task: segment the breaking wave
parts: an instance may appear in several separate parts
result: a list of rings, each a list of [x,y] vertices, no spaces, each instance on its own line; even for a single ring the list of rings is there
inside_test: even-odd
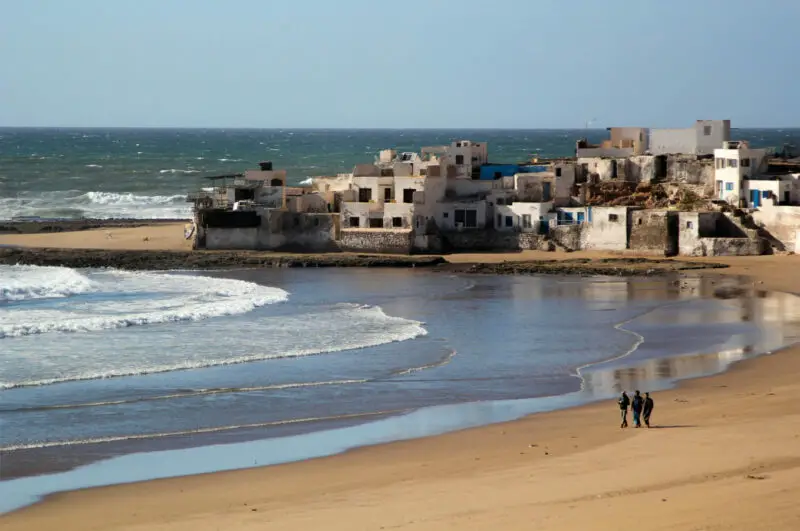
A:
[[[194,174],[199,173],[199,170],[189,169],[163,169],[158,172],[161,174]]]
[[[245,313],[261,306],[286,300],[288,295],[285,291],[238,280],[174,274],[127,272],[111,270],[93,274],[93,278],[83,277],[72,269],[52,267],[46,276],[37,269],[27,268],[12,274],[20,287],[8,292],[19,298],[38,294],[39,298],[53,292],[65,297],[73,293],[84,293],[90,289],[101,296],[47,307],[31,306],[0,308],[0,338],[16,337],[61,332],[87,332],[135,326],[184,321],[197,321],[221,316]],[[76,289],[59,290],[47,276],[54,278],[68,278]],[[109,294],[124,294],[127,299],[109,298]],[[6,278],[6,266],[0,266],[1,278]]]
[[[57,267],[23,266],[12,266],[0,267],[0,303],[7,302],[15,302],[34,299],[62,298],[93,291],[94,285],[88,278],[72,269]]]
[[[75,191],[57,191],[34,194],[21,194],[15,197],[0,197],[0,219],[12,219],[18,217],[36,217],[48,219],[55,218],[82,218],[105,219],[125,218],[134,219],[191,219],[191,205],[185,201],[186,196],[181,194],[169,195],[143,195],[132,193],[119,193],[96,191],[85,192]]]

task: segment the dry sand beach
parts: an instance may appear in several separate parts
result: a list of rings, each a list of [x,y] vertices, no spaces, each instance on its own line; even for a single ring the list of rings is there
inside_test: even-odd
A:
[[[655,394],[654,429],[619,429],[616,404],[606,403],[535,415],[522,420],[433,437],[360,449],[341,455],[285,465],[162,480],[65,493],[0,518],[3,530],[119,530],[314,529],[339,530],[364,529],[481,529],[614,530],[631,527],[640,530],[800,530],[800,348],[792,347],[771,355],[740,363],[724,374],[683,383],[676,389]],[[45,247],[167,249],[184,247],[183,224],[115,230],[109,239],[103,230],[63,234],[0,236],[0,244]],[[748,275],[763,289],[800,293],[797,255],[715,259],[731,267],[706,273]],[[459,256],[447,259],[464,262],[595,257],[589,253],[527,253]]]

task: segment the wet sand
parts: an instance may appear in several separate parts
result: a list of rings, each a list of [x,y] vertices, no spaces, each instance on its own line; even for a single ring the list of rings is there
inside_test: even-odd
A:
[[[630,526],[646,530],[723,529],[800,529],[800,378],[800,349],[793,347],[768,356],[739,363],[726,374],[685,382],[676,389],[655,394],[654,429],[619,429],[616,404],[599,404],[532,416],[522,420],[427,438],[360,449],[341,455],[285,465],[169,479],[65,493],[50,497],[46,502],[0,517],[0,527],[7,530],[160,529],[176,530],[247,529],[490,529],[614,530]],[[800,258],[792,255],[695,260],[726,263],[730,268],[702,273],[749,275],[760,289],[800,292],[797,274]],[[451,255],[447,260],[468,263],[487,263],[508,260],[609,257],[613,255],[530,253]]]

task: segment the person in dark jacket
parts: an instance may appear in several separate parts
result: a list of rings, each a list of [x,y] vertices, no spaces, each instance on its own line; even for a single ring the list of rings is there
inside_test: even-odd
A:
[[[644,404],[644,401],[641,395],[639,390],[635,390],[635,395],[633,399],[631,404],[631,408],[633,415],[634,426],[637,428],[641,427],[641,421],[640,419]]]
[[[643,419],[647,427],[650,428],[650,419],[654,406],[654,401],[650,396],[649,392],[646,392],[644,401],[643,410]]]
[[[622,423],[621,424],[621,428],[626,428],[628,425],[627,418],[627,414],[628,408],[630,404],[630,400],[627,394],[623,391],[618,401],[618,405],[619,405]]]

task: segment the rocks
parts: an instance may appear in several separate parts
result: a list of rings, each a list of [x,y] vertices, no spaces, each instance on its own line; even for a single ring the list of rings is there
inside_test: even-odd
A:
[[[9,265],[20,264],[46,266],[61,266],[75,268],[112,268],[132,270],[205,269],[219,269],[239,267],[285,268],[306,267],[430,267],[447,262],[441,257],[390,256],[340,254],[298,255],[283,255],[275,253],[254,251],[158,251],[59,249],[32,249],[10,248],[0,250],[0,264]]]
[[[543,260],[521,262],[507,262],[491,264],[485,263],[471,265],[462,272],[474,274],[528,275],[537,274],[549,274],[591,276],[655,276],[688,269],[727,267],[725,265],[710,263],[692,263],[675,260],[652,260],[641,258],[621,258],[617,259],[603,259],[595,260],[587,259]]]

